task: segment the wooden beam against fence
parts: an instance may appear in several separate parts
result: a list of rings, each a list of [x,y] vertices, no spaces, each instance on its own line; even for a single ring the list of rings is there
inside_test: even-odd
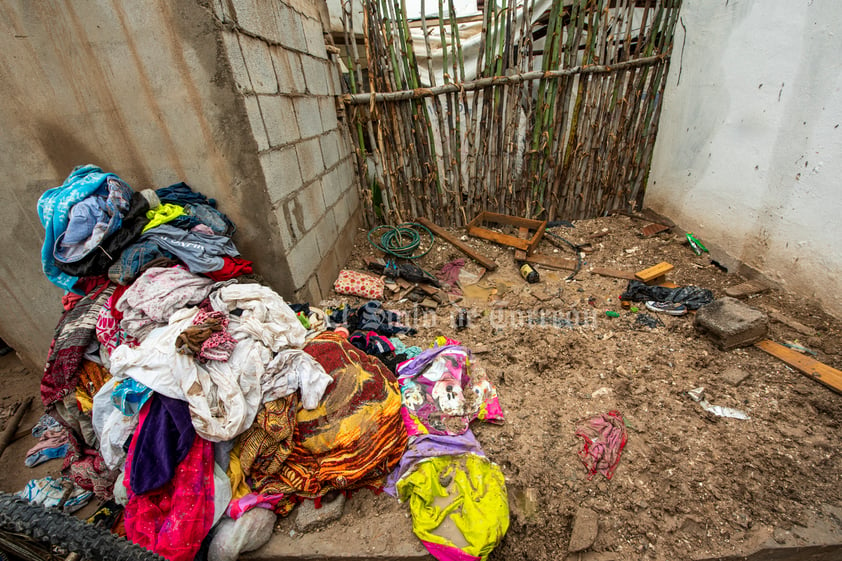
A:
[[[477,90],[500,85],[515,84],[533,80],[557,78],[574,75],[603,74],[639,67],[654,65],[669,57],[669,52],[657,55],[639,58],[610,65],[595,65],[577,66],[561,70],[543,71],[535,71],[510,75],[504,75],[489,77],[461,83],[452,83],[430,88],[421,88],[391,92],[373,93],[344,94],[341,99],[344,103],[350,105],[369,104],[373,96],[375,102],[398,101],[431,97],[443,94]]]

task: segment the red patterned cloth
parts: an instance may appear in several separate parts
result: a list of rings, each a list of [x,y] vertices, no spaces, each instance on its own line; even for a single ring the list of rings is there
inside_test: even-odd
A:
[[[179,464],[172,480],[160,488],[139,496],[132,492],[130,483],[132,462],[140,430],[148,415],[150,406],[148,401],[140,412],[139,424],[132,438],[127,457],[124,483],[130,500],[125,509],[125,523],[126,537],[131,541],[172,561],[192,561],[199,550],[202,542],[212,527],[214,514],[213,444],[197,436],[185,459]]]
[[[596,473],[600,473],[610,480],[619,463],[622,451],[626,443],[627,435],[622,415],[616,409],[605,414],[601,414],[583,421],[576,430],[576,436],[583,439],[583,449],[579,451],[579,456],[587,470],[589,481]]]
[[[218,282],[228,280],[246,274],[253,274],[252,264],[254,262],[237,257],[223,256],[224,264],[221,269],[214,271],[202,273],[206,276]]]
[[[75,390],[78,382],[82,359],[89,344],[95,340],[95,328],[100,311],[115,289],[108,285],[88,293],[69,311],[65,312],[56,328],[41,382],[41,397],[46,409]]]
[[[68,433],[68,441],[69,445],[62,469],[62,473],[68,477],[81,488],[94,492],[99,497],[106,500],[113,498],[113,485],[120,471],[110,470],[97,450],[89,448],[71,429]]]

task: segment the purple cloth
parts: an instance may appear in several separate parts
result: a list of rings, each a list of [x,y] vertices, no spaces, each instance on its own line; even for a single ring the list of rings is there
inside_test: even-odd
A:
[[[466,352],[470,358],[471,355],[470,350],[462,346],[450,345],[430,348],[425,350],[412,360],[402,363],[398,369],[398,376],[403,378],[417,375],[422,373],[437,356],[443,352],[454,350],[460,350]]]
[[[160,394],[153,394],[148,415],[141,427],[137,439],[131,473],[131,489],[136,494],[143,494],[159,488],[172,480],[178,466],[186,457],[193,445],[196,435],[191,419],[187,402],[170,398]]]
[[[390,474],[384,487],[384,491],[390,495],[397,497],[396,484],[402,477],[412,471],[418,463],[428,458],[442,456],[470,453],[485,457],[483,450],[470,429],[463,434],[449,436],[445,435],[427,434],[410,438],[407,448],[398,465]]]

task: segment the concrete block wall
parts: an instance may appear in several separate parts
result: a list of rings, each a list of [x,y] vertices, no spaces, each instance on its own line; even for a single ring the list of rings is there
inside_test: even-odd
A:
[[[278,225],[281,248],[284,254],[296,300],[319,301],[328,294],[337,273],[351,250],[359,215],[359,199],[354,180],[353,153],[345,125],[337,118],[336,95],[341,93],[338,70],[326,47],[323,22],[328,21],[325,1],[291,0],[214,0],[215,15],[223,24],[223,40],[237,87],[243,96],[252,132],[257,143],[259,159],[269,195],[271,211]]]
[[[323,39],[321,21],[327,21],[325,0],[151,0],[140,2],[101,0],[92,3],[4,0],[0,29],[0,131],[0,239],[5,245],[0,257],[0,334],[35,372],[43,367],[55,326],[61,315],[61,291],[46,279],[41,269],[40,253],[44,232],[36,213],[36,201],[44,191],[61,183],[76,165],[91,163],[118,174],[136,189],[156,188],[183,181],[217,201],[239,228],[233,239],[244,256],[255,261],[255,271],[288,300],[319,302],[349,253],[359,206],[350,159],[351,147],[335,112],[333,94],[338,92],[339,76]]]

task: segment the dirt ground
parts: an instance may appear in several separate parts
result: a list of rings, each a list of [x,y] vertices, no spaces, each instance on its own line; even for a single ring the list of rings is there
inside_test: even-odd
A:
[[[490,559],[580,559],[576,554],[567,554],[573,521],[580,507],[596,512],[600,528],[589,559],[702,559],[754,551],[762,544],[800,545],[820,541],[842,543],[842,461],[838,446],[842,432],[842,397],[754,347],[722,352],[693,328],[693,317],[658,316],[664,324],[653,329],[635,325],[636,313],[622,309],[617,298],[628,281],[589,274],[591,266],[637,271],[664,260],[676,266],[668,277],[673,283],[710,288],[717,297],[743,280],[712,265],[707,255],[695,256],[680,235],[667,232],[644,240],[637,234],[644,223],[624,216],[577,221],[574,228],[559,227],[551,230],[575,243],[586,242],[591,234],[603,231],[574,281],[565,281],[568,272],[539,269],[542,281],[531,286],[519,277],[510,249],[471,237],[466,242],[499,264],[499,270],[485,275],[467,298],[452,307],[440,307],[430,316],[419,316],[412,301],[389,302],[388,307],[407,312],[420,332],[404,342],[426,346],[439,333],[459,339],[476,353],[497,388],[507,421],[501,426],[474,423],[473,428],[487,455],[501,467],[506,477],[512,514],[510,531]],[[772,309],[817,331],[809,337],[782,323],[771,323],[771,340],[797,342],[816,352],[818,360],[842,369],[842,323],[800,296],[775,289],[746,301],[757,309]],[[599,475],[589,481],[577,454],[582,442],[573,435],[578,420],[612,410],[622,412],[628,429],[628,441],[614,477],[610,481]],[[0,358],[0,426],[12,404],[26,395],[38,395],[38,375],[26,372],[14,355]],[[8,449],[0,461],[2,490],[17,490],[29,479],[58,471],[57,460],[31,470],[23,467],[23,455],[34,439],[25,436]],[[384,495],[373,498],[363,491],[346,505],[346,517],[375,518],[394,507]],[[683,393],[702,385],[711,404],[742,409],[751,420],[723,419],[706,413]],[[583,324],[574,328],[529,324],[528,311],[542,310],[577,316]],[[441,240],[418,264],[431,272],[462,254]],[[347,267],[364,271],[363,257],[375,255],[361,230]],[[456,333],[451,321],[457,307],[470,310],[471,327]],[[726,380],[722,373],[736,367],[749,376],[737,386]],[[543,241],[538,252],[571,258],[575,255]],[[30,428],[42,410],[37,399],[21,427]],[[358,512],[362,505],[372,505],[377,512]],[[620,318],[607,318],[606,310],[618,311]]]
[[[681,235],[668,232],[644,239],[638,235],[645,223],[625,216],[576,221],[574,228],[557,227],[551,231],[575,243],[591,241],[595,249],[573,281],[565,282],[568,271],[539,270],[541,283],[529,285],[519,277],[511,249],[475,238],[464,238],[474,249],[495,259],[500,267],[477,283],[495,295],[456,303],[471,310],[472,326],[457,333],[451,327],[452,308],[438,308],[436,322],[420,319],[418,335],[406,342],[426,346],[437,333],[453,336],[475,351],[497,386],[507,420],[501,427],[474,422],[473,428],[487,455],[501,466],[507,480],[512,515],[510,531],[491,559],[559,559],[567,552],[573,519],[581,506],[597,512],[600,530],[591,551],[607,553],[598,559],[700,559],[752,551],[762,544],[801,545],[815,541],[842,542],[842,462],[838,445],[842,432],[842,397],[754,347],[722,352],[693,328],[693,314],[684,317],[658,316],[665,325],[652,329],[635,325],[636,314],[622,309],[618,297],[628,282],[589,273],[591,266],[637,271],[665,260],[676,267],[667,278],[680,285],[697,285],[724,297],[724,289],[744,280],[711,264],[709,255],[696,256]],[[819,361],[842,369],[841,323],[798,295],[774,290],[746,301],[755,308],[775,310],[817,331],[810,338],[781,323],[771,323],[771,340],[797,342],[817,352]],[[578,420],[617,409],[628,426],[628,441],[616,472],[610,481],[599,474],[589,481],[577,455],[582,443],[574,434]],[[750,421],[711,416],[682,393],[702,385],[711,404],[739,408],[750,415]],[[528,310],[575,312],[585,324],[575,329],[528,324]],[[463,255],[447,243],[439,242],[418,264],[430,272]],[[362,234],[348,266],[364,270],[363,256],[374,254]],[[738,387],[724,380],[722,373],[734,367],[749,375]],[[543,241],[538,252],[571,258],[576,255]],[[412,315],[413,302],[389,304]],[[607,318],[606,310],[618,311],[620,318]],[[606,235],[590,241],[589,235],[604,231]]]

